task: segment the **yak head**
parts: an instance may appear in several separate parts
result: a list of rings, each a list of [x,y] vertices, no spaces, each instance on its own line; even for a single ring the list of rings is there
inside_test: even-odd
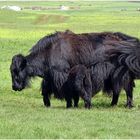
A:
[[[26,66],[27,68],[27,63],[26,59],[22,54],[18,54],[18,55],[13,56],[12,61],[10,68],[12,80],[12,89],[16,91],[20,91],[26,87],[28,83],[28,79],[29,79],[27,74],[27,70]]]

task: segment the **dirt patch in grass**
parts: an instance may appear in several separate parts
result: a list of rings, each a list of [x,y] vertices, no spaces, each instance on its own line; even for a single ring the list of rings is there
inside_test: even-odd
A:
[[[40,24],[53,23],[62,23],[66,21],[66,19],[67,21],[69,17],[68,16],[56,15],[41,15],[39,16],[38,16],[34,23],[35,24]]]

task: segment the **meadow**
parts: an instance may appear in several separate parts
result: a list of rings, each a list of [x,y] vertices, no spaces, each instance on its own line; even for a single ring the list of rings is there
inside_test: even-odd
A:
[[[60,101],[52,97],[51,102],[52,106],[49,108],[44,107],[40,90],[41,79],[38,78],[32,79],[31,87],[19,92],[12,91],[11,84],[11,79],[9,70],[12,56],[19,53],[27,55],[30,48],[42,37],[56,31],[62,31],[69,29],[76,33],[89,32],[93,32],[112,31],[121,32],[140,38],[140,11],[138,10],[140,7],[140,3],[136,2],[116,2],[110,1],[106,2],[88,1],[58,1],[54,2],[48,1],[29,2],[9,1],[0,2],[0,7],[4,5],[16,5],[21,6],[23,10],[18,12],[6,10],[0,10],[0,138],[10,138],[17,139],[23,138],[28,139],[37,138],[39,139],[44,138],[48,138],[52,139],[57,138],[99,138],[140,138],[140,84],[138,80],[136,82],[136,87],[134,90],[134,108],[130,109],[123,107],[126,101],[126,97],[124,91],[122,91],[117,107],[110,107],[111,99],[101,93],[97,94],[92,101],[93,106],[91,110],[86,110],[82,100],[80,100],[79,107],[78,109],[65,109],[65,101]],[[49,8],[48,10],[36,10],[24,9],[26,7],[31,7],[33,6],[39,6]],[[61,5],[69,6],[72,8],[67,11],[62,11],[57,8]]]

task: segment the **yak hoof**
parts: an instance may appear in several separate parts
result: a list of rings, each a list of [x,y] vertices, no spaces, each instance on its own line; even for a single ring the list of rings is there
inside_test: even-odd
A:
[[[111,104],[111,106],[112,108],[117,106],[117,104]]]
[[[85,107],[86,109],[90,109],[91,108],[91,104],[89,103],[85,103]]]
[[[130,109],[134,107],[135,106],[130,103],[127,103],[125,106],[125,107]]]
[[[78,108],[78,105],[74,105],[74,108]]]
[[[112,102],[111,105],[113,107],[114,107],[118,104],[113,102]]]
[[[67,105],[66,108],[68,109],[72,108],[72,105]]]
[[[52,105],[48,104],[45,104],[45,107],[50,107]]]

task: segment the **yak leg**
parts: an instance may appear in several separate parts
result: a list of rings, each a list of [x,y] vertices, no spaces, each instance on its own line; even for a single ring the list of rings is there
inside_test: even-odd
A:
[[[85,89],[85,90],[87,94],[85,94],[87,97],[87,105],[85,104],[86,109],[87,108],[90,108],[91,106],[92,90],[92,86],[91,77],[90,73],[86,73],[86,75],[83,82]]]
[[[114,91],[113,92],[113,98],[111,104],[111,106],[113,106],[117,105],[119,96],[119,93]]]
[[[114,85],[118,85],[114,87],[113,85],[113,95],[112,99],[111,106],[113,106],[117,105],[120,93],[121,89],[120,85],[118,84],[120,83]]]
[[[64,83],[62,89],[65,99],[66,103],[66,108],[71,108],[72,106],[72,96],[71,87],[69,85],[68,81]]]
[[[85,108],[86,108],[90,109],[91,107],[91,98],[89,96],[85,95],[84,97],[83,95],[83,98],[85,102]]]
[[[42,93],[44,105],[47,107],[50,107],[51,106],[49,96],[49,92],[52,92],[48,90],[47,87],[49,86],[47,82],[47,80],[46,82],[43,78],[42,85]]]
[[[73,100],[74,98],[74,107],[78,107],[79,98],[79,94],[75,95],[74,94]]]
[[[82,90],[78,92],[81,93],[79,95],[81,96],[85,103],[85,108],[86,108],[90,109],[91,107],[91,98],[84,89],[80,89]]]
[[[124,67],[120,67],[116,70],[116,74],[114,74],[115,78],[111,79],[113,80],[112,83],[113,85],[112,86],[113,90],[112,88],[113,92],[113,97],[112,101],[111,106],[117,105],[119,96],[122,88],[124,86],[126,78],[128,78],[127,71]]]
[[[80,80],[77,80],[75,84],[76,84],[76,87],[79,94],[81,96],[85,103],[85,108],[90,108],[91,106],[91,96],[92,92],[90,87],[90,90],[87,90],[87,93],[85,89],[85,88],[88,89],[87,85],[86,87],[83,86],[85,86],[83,82],[83,79],[78,79]]]
[[[72,97],[70,95],[66,95],[65,98],[66,102],[66,106],[67,108],[71,108],[72,106]]]
[[[125,88],[127,99],[126,107],[131,108],[133,107],[133,91],[134,81],[133,80],[129,82]]]

